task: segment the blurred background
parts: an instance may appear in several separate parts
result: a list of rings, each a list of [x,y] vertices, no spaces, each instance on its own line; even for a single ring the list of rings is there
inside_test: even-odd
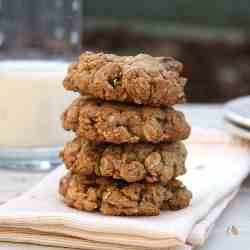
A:
[[[68,0],[0,0],[0,60],[4,58],[43,58],[71,60],[82,50],[102,51],[123,54],[134,54],[143,52],[155,55],[161,55],[172,56],[182,61],[185,66],[185,74],[189,79],[186,90],[189,102],[222,102],[238,96],[250,94],[250,9],[248,0],[241,0],[236,2],[231,0],[203,1],[190,0],[126,1]]]
[[[172,56],[184,63],[184,75],[189,79],[186,89],[187,98],[189,103],[216,104],[222,103],[236,97],[250,95],[250,9],[248,0],[240,0],[236,2],[231,0],[220,0],[202,1],[194,0],[122,1],[112,0],[106,1],[84,0],[0,0],[0,84],[1,88],[0,95],[0,166],[49,169],[61,163],[58,153],[64,143],[72,137],[70,133],[62,130],[60,123],[60,115],[78,94],[63,90],[62,83],[69,63],[83,51],[87,50],[108,52],[123,55],[134,55],[138,53],[146,53],[156,56]],[[239,110],[249,110],[249,103]],[[200,115],[191,115],[197,120],[201,120]],[[211,111],[213,118],[215,113]]]

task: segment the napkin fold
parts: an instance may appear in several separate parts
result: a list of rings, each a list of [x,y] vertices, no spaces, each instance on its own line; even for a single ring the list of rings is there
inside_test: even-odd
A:
[[[76,210],[65,206],[57,192],[59,179],[66,171],[63,166],[57,169],[27,193],[0,206],[0,241],[9,241],[83,249],[123,250],[142,249],[190,249],[195,246],[201,245],[205,242],[217,219],[229,203],[236,195],[242,182],[250,172],[249,161],[249,146],[231,138],[218,131],[212,130],[194,129],[191,137],[186,143],[188,148],[187,169],[187,174],[180,178],[193,193],[193,198],[189,207],[178,211],[162,211],[159,216],[151,217],[124,217],[106,216],[99,213],[90,213]]]

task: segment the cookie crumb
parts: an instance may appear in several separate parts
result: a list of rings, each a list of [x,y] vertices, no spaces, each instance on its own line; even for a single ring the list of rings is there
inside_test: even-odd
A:
[[[233,226],[228,227],[227,232],[232,235],[237,236],[241,233],[240,232],[239,228],[235,227],[237,226],[231,225]]]

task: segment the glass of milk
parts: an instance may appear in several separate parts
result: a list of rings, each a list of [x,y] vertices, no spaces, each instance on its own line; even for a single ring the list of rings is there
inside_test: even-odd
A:
[[[69,132],[66,133],[61,127],[60,115],[75,97],[76,94],[64,90],[62,84],[63,79],[66,74],[68,63],[60,61],[32,60],[16,60],[12,61],[2,60],[0,63],[0,85],[1,89],[0,94],[0,167],[16,168],[21,169],[26,168],[44,170],[57,166],[60,162],[58,154],[65,141],[69,140],[71,136]]]

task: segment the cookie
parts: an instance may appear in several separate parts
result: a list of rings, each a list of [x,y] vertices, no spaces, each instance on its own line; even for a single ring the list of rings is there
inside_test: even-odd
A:
[[[182,112],[175,111],[174,109],[169,107],[161,108],[135,105],[131,105],[114,102],[107,102],[94,99],[90,99],[83,97],[78,97],[62,115],[62,125],[65,130],[70,130],[76,132],[76,135],[88,140],[98,142],[108,142],[116,144],[125,143],[150,142],[153,143],[176,141],[186,139],[190,134],[190,128]]]
[[[119,56],[110,54],[86,52],[79,56],[78,61],[70,65],[67,75],[63,82],[65,89],[79,92],[83,95],[88,95],[100,98],[104,100],[110,100],[122,102],[130,102],[153,106],[169,106],[178,103],[183,103],[185,99],[184,88],[187,78],[181,77],[181,73],[183,67],[181,63],[172,58],[166,57],[155,57],[145,54],[140,54],[136,56]]]
[[[184,208],[188,206],[192,196],[190,191],[178,180],[171,180],[166,186],[158,183],[137,183],[129,184],[123,181],[116,181],[110,178],[105,177],[93,178],[80,175],[69,174],[62,178],[60,182],[59,192],[64,198],[66,204],[79,210],[94,211],[98,210],[102,213],[108,215],[117,215],[138,216],[143,215],[148,216],[159,215],[161,209],[172,210],[176,210]]]
[[[76,174],[89,175],[94,175],[107,177],[111,177],[114,179],[121,179],[130,182],[136,182],[144,180],[149,183],[160,182],[165,184],[172,179],[180,175],[185,174],[186,170],[185,165],[185,161],[187,154],[186,148],[182,142],[154,144],[143,143],[135,144],[123,144],[119,145],[109,144],[102,144],[100,145],[88,142],[81,138],[77,138],[72,141],[67,143],[63,150],[60,154],[67,168]]]

